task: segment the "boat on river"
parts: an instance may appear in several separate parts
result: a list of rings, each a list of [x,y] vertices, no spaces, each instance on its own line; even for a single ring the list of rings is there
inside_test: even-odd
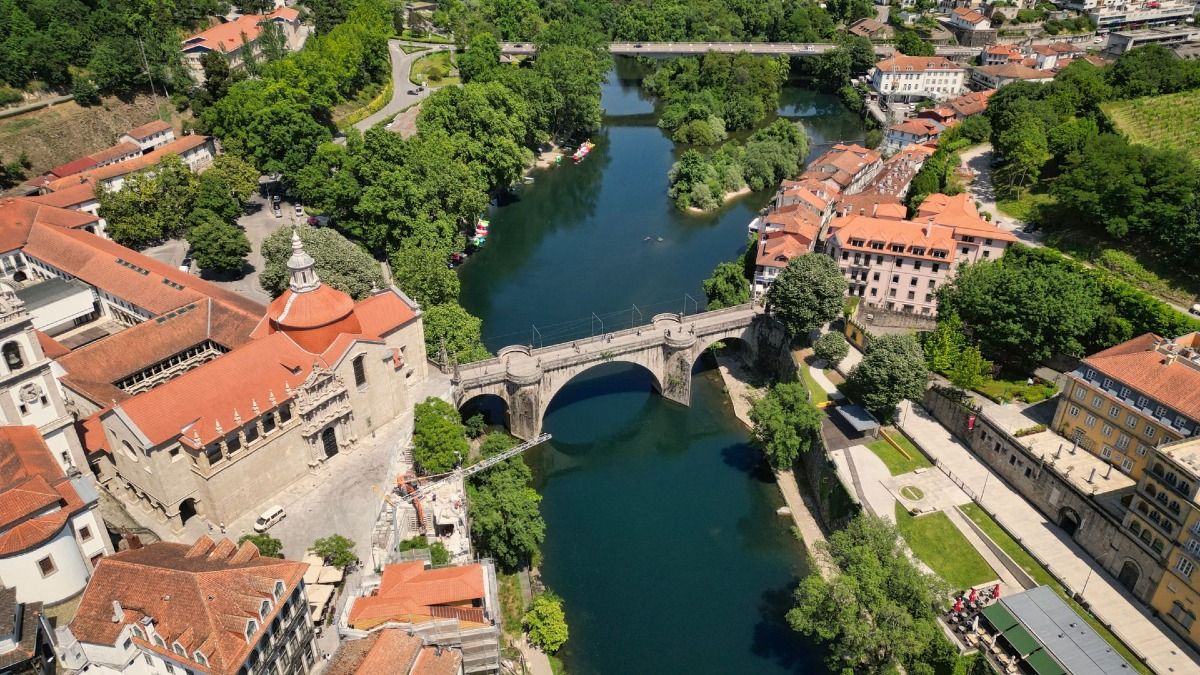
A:
[[[571,156],[572,160],[576,162],[582,161],[594,148],[595,144],[590,141],[585,141]]]

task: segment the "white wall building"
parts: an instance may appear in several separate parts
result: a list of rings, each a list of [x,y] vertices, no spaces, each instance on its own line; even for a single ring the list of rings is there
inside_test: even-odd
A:
[[[871,87],[880,95],[899,100],[913,100],[929,98],[939,100],[954,97],[964,93],[967,79],[967,69],[941,56],[928,57],[896,55],[878,62],[870,74]]]

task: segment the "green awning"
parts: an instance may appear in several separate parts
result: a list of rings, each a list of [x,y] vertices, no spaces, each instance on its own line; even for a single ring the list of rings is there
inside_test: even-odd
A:
[[[1003,635],[1005,639],[1019,656],[1024,657],[1041,648],[1041,644],[1021,625],[1016,625],[1005,631]]]
[[[993,627],[996,631],[1003,632],[1018,624],[1017,620],[1002,604],[997,602],[987,606],[980,612]]]
[[[1038,675],[1066,675],[1065,670],[1055,662],[1051,656],[1044,649],[1040,649],[1025,657],[1026,664]]]

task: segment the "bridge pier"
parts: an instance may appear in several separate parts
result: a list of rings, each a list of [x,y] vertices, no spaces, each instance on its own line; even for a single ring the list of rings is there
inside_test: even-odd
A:
[[[509,404],[507,412],[507,423],[510,433],[514,436],[524,441],[531,440],[541,434],[542,414],[541,389],[540,384],[521,385],[509,382],[507,400]]]

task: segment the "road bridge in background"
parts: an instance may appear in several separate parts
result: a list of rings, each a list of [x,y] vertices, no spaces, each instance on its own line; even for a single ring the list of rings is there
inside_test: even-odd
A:
[[[839,46],[831,43],[693,42],[611,42],[608,48],[613,55],[663,57],[697,55],[713,51],[725,53],[746,53],[762,55],[812,56],[821,54]],[[977,55],[980,50],[955,46],[940,46],[935,48],[938,55],[958,60],[968,59]],[[533,55],[537,50],[533,43],[500,42],[502,55]],[[877,56],[889,56],[896,52],[892,45],[874,45]]]

